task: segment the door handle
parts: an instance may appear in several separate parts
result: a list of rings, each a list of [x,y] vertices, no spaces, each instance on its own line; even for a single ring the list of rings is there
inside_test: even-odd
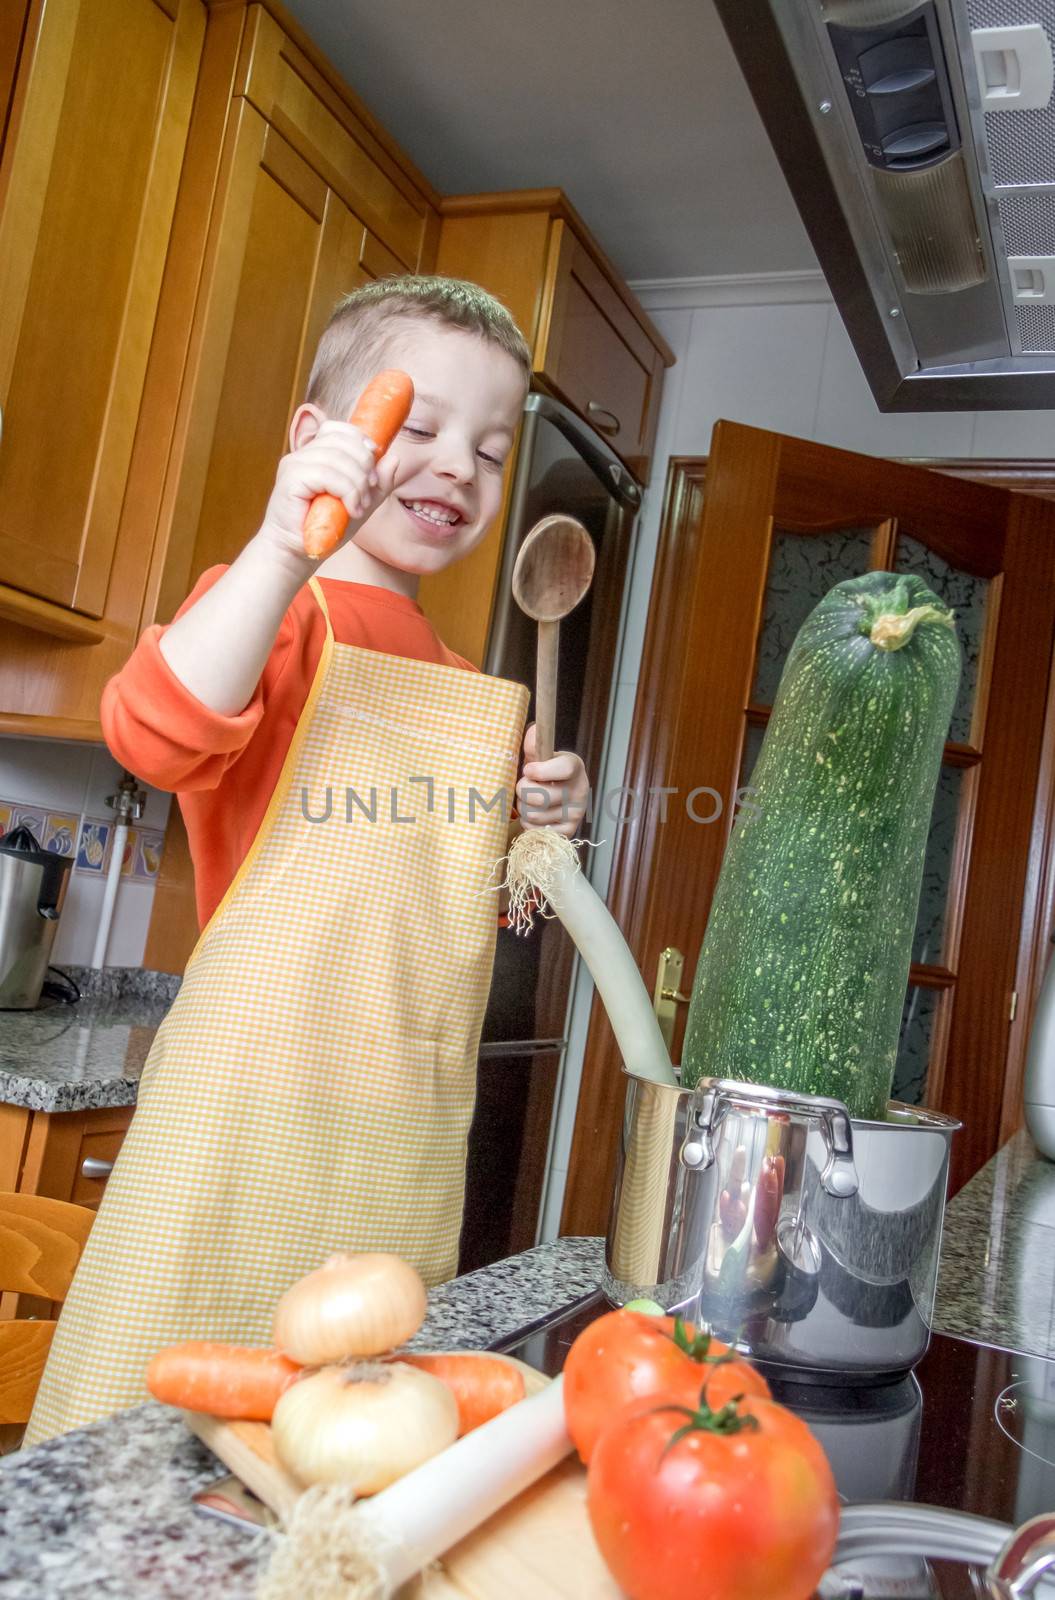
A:
[[[81,1173],[83,1177],[91,1179],[106,1179],[112,1171],[114,1163],[110,1161],[89,1157],[82,1160]]]
[[[587,403],[587,412],[597,428],[603,433],[612,436],[617,435],[621,428],[621,421],[615,413],[590,399]]]
[[[680,992],[685,958],[681,951],[673,947],[667,947],[661,953],[658,961],[653,1001],[654,1009],[668,1052],[672,1051],[678,1004],[687,1004],[692,996]]]

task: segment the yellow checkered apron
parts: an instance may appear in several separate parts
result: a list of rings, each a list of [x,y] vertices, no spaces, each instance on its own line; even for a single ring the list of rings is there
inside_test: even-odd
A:
[[[466,1147],[475,1094],[477,1048],[489,986],[497,924],[497,898],[486,889],[491,867],[504,850],[528,692],[521,684],[335,643],[327,616],[327,641],[272,800],[245,861],[200,939],[143,1071],[138,1106],[58,1325],[25,1441],[30,1444],[144,1400],[144,1369],[155,1350],[187,1338],[268,1344],[275,1302],[290,1284],[338,1249],[394,1251],[414,1263],[431,1285],[455,1274],[463,1204]]]

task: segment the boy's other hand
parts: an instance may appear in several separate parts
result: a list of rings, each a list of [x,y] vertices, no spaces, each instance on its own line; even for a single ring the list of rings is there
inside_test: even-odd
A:
[[[525,827],[549,826],[570,839],[576,834],[586,810],[590,789],[589,779],[581,758],[572,751],[560,751],[547,761],[537,760],[536,724],[532,723],[525,734],[523,774],[516,786],[519,813]]]
[[[301,559],[309,568],[319,564],[304,554],[303,525],[312,501],[318,494],[328,493],[342,500],[350,519],[344,542],[352,536],[392,489],[397,467],[392,451],[378,463],[372,446],[359,429],[339,420],[324,419],[311,439],[279,460],[274,487],[257,538],[285,555]]]

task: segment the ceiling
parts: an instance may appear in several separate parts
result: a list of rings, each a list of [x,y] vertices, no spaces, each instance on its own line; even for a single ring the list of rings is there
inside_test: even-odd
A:
[[[287,8],[438,190],[447,193],[557,186],[563,188],[617,266],[629,280],[800,270],[817,266],[815,256],[710,0],[283,0]]]

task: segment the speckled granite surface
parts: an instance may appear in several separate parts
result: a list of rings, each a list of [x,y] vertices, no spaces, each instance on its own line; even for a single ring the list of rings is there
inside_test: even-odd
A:
[[[1026,1132],[1018,1133],[949,1203],[943,1237],[937,1297],[936,1328],[939,1332],[1037,1355],[1055,1358],[1055,1165],[1038,1155]]]
[[[0,1011],[0,1102],[46,1111],[69,1111],[133,1104],[137,1096],[138,1080],[157,1029],[179,987],[179,977],[135,968],[88,969],[63,967],[81,988],[82,999],[72,1005],[50,1000],[31,1011]]]
[[[189,1594],[251,1600],[257,1571],[267,1555],[267,1537],[220,1523],[193,1510],[189,1496],[221,1474],[222,1469],[167,1409],[150,1404],[20,1454],[0,1458],[0,1600],[64,1600],[87,1593],[109,1600],[183,1600]],[[938,1295],[937,1328],[955,1336],[1055,1357],[1055,1166],[1040,1159],[1024,1134],[1018,1136],[952,1201],[947,1218]],[[543,1246],[432,1291],[428,1321],[415,1342],[427,1346],[478,1348],[575,1300],[598,1285],[603,1247],[599,1239],[574,1239]]]
[[[267,1553],[267,1536],[237,1529],[194,1510],[190,1495],[222,1474],[223,1468],[185,1428],[177,1415],[159,1405],[149,1404],[24,1452],[0,1458],[0,1597],[4,1600],[81,1600],[187,1600],[187,1595],[251,1600],[255,1574]],[[431,1292],[428,1320],[414,1343],[434,1347],[478,1347],[571,1302],[598,1285],[602,1245],[595,1239],[565,1239],[476,1272]]]
[[[111,966],[100,968],[65,966],[53,971],[67,974],[78,986],[84,998],[124,1001],[141,1000],[163,1005],[171,1004],[179,989],[182,979],[177,975],[136,967]]]

